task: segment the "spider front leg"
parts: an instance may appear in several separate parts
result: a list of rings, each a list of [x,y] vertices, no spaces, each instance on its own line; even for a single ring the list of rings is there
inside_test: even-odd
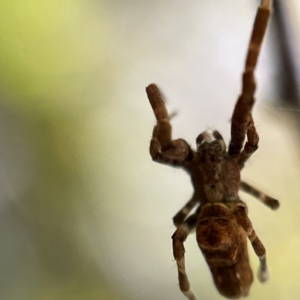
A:
[[[258,139],[251,113],[255,101],[254,96],[256,88],[254,73],[256,66],[262,43],[267,27],[271,11],[271,0],[262,0],[261,6],[258,9],[253,28],[248,50],[242,81],[242,92],[237,102],[232,116],[231,135],[228,154],[233,157],[238,157],[243,147],[246,134],[249,142],[239,162],[240,168],[242,168],[244,163],[257,148]]]
[[[243,149],[238,158],[238,165],[240,170],[243,168],[245,163],[250,157],[258,148],[259,137],[256,130],[252,116],[250,114],[248,127],[247,134],[247,141]]]
[[[172,140],[172,127],[170,123],[170,118],[161,94],[158,88],[155,84],[150,84],[146,89],[149,101],[151,105],[157,121],[157,123],[153,130],[152,138],[150,144],[150,154],[153,160],[158,162],[167,164],[175,166],[184,166],[187,161],[193,159],[193,152],[190,147],[185,140],[182,139]]]
[[[261,241],[257,235],[247,214],[247,209],[244,203],[239,203],[235,208],[234,213],[236,214],[236,218],[239,225],[240,224],[246,233],[250,241],[255,252],[259,259],[260,263],[259,271],[258,274],[258,278],[260,282],[264,282],[267,281],[269,276],[268,269],[266,261],[266,251],[264,246]]]
[[[178,276],[180,289],[185,296],[190,300],[197,300],[194,294],[190,288],[190,284],[186,273],[185,264],[184,252],[185,254],[184,242],[189,234],[196,226],[197,219],[198,215],[197,212],[186,219],[186,221],[179,226],[175,232],[172,237],[173,241],[173,254],[177,264],[178,272]]]

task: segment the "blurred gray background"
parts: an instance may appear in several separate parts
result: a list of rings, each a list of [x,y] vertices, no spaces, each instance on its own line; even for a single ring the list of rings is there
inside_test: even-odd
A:
[[[172,121],[174,137],[183,137],[194,146],[196,136],[206,129],[218,129],[229,140],[231,114],[241,87],[241,75],[253,21],[259,1],[254,0],[194,1],[72,1],[2,0],[0,14],[0,277],[0,300],[55,300],[184,299],[178,288],[176,265],[172,257],[171,236],[175,230],[171,219],[190,197],[192,190],[189,178],[183,171],[153,163],[148,152],[154,118],[144,88],[152,82],[158,84],[164,94],[169,110],[179,112]],[[260,148],[246,165],[241,178],[281,201],[279,211],[271,211],[253,198],[241,193],[249,208],[249,215],[258,234],[266,247],[271,274],[269,283],[262,285],[255,278],[249,299],[300,299],[298,250],[300,246],[299,225],[300,202],[299,134],[299,33],[300,8],[298,0],[276,1],[275,11],[262,51],[257,72],[257,103],[253,115],[260,137]],[[186,264],[192,287],[199,299],[222,299],[214,287],[210,273],[192,233],[186,243]],[[250,257],[255,275],[258,267],[258,259],[249,245]]]

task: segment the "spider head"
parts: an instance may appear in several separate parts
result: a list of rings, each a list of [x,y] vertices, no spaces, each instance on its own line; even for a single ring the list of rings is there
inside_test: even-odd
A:
[[[199,134],[197,138],[196,137],[197,151],[199,152],[204,149],[209,148],[217,148],[221,150],[219,151],[225,152],[226,150],[226,146],[222,136],[221,135],[218,131],[213,131],[212,134],[208,131],[205,131],[200,134]]]
[[[215,131],[211,132],[206,131],[198,135],[196,140],[197,146],[197,164],[208,176],[209,174],[213,175],[217,172],[218,174],[218,166],[224,159],[226,151],[226,146],[224,141],[222,137],[219,132]]]
[[[223,253],[224,259],[234,259],[236,255],[240,239],[240,227],[237,222],[236,217],[232,210],[224,204],[220,203],[216,203],[212,204],[208,203],[203,206],[199,215],[196,232],[198,245],[204,253],[208,260],[218,257],[220,258],[220,253]]]

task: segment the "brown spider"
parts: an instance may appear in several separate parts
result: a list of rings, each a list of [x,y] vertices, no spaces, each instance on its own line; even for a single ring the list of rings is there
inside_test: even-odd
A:
[[[184,242],[191,231],[196,228],[196,236],[198,244],[209,266],[216,286],[221,294],[226,297],[235,299],[248,295],[253,280],[253,276],[249,261],[247,247],[247,236],[256,254],[259,258],[260,264],[258,277],[261,282],[268,280],[268,273],[265,248],[255,232],[248,216],[246,204],[239,198],[238,191],[241,189],[256,197],[271,209],[276,209],[280,206],[278,201],[262,193],[255,188],[240,180],[240,172],[248,158],[257,150],[259,138],[252,117],[252,109],[255,101],[254,97],[255,87],[254,73],[271,10],[272,0],[262,0],[261,5],[258,9],[253,28],[242,79],[242,91],[233,111],[231,129],[231,138],[228,151],[221,135],[218,131],[200,133],[196,140],[197,151],[193,150],[184,139],[172,140],[170,118],[159,90],[155,84],[148,85],[146,91],[157,121],[153,131],[150,147],[150,153],[153,160],[160,163],[183,168],[190,174],[194,190],[193,196],[179,212],[174,216],[173,220],[177,229],[173,235],[173,254],[177,263],[180,289],[189,300],[196,300],[195,296],[191,290],[185,268],[184,253]],[[195,213],[188,215],[197,204],[198,206]],[[246,136],[248,141],[244,144]]]

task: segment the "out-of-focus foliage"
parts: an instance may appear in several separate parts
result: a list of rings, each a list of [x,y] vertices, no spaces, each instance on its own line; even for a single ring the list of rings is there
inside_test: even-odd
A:
[[[0,298],[5,300],[42,299],[113,299],[100,268],[95,267],[95,261],[84,247],[86,236],[82,227],[85,223],[80,219],[79,210],[89,203],[89,196],[84,183],[85,179],[84,158],[87,154],[85,140],[90,138],[87,120],[94,109],[99,109],[108,100],[98,95],[105,95],[110,83],[109,67],[110,63],[106,44],[109,30],[109,23],[102,10],[101,5],[97,6],[96,14],[85,1],[52,0],[48,1],[26,0],[7,0],[0,3],[0,60],[1,128],[2,196],[2,219],[0,260],[2,261],[0,275]]]
[[[11,1],[1,1],[0,20],[0,73],[2,93],[7,93],[21,105],[36,109],[43,108],[49,113],[50,108],[64,107],[69,109],[84,106],[91,102],[91,98],[86,95],[88,88],[92,88],[100,83],[99,79],[107,78],[109,74],[109,67],[110,61],[107,54],[107,38],[109,26],[107,18],[99,6],[95,15],[85,1],[63,1],[13,0]],[[102,89],[106,88],[103,81]]]

